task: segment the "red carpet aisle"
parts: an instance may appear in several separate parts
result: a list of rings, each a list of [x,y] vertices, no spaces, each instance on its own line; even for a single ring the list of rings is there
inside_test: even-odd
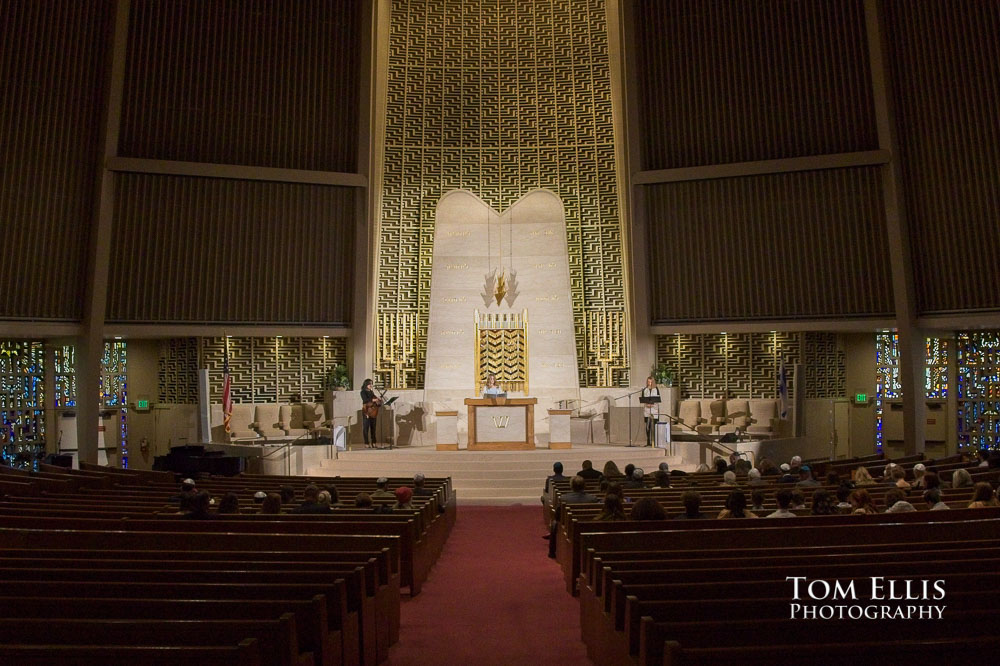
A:
[[[417,599],[403,599],[400,641],[390,652],[390,665],[485,664],[590,664],[580,637],[578,601],[568,594],[558,565],[547,557],[548,542],[540,538],[543,532],[540,506],[460,506],[454,531]]]

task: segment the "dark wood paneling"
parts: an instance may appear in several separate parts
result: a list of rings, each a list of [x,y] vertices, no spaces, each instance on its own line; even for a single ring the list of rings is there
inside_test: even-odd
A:
[[[635,14],[639,70],[642,168],[648,170],[859,151],[878,148],[861,0],[637,0]]]
[[[123,113],[119,152],[121,156],[332,171],[353,172],[357,166],[359,85],[361,61],[361,0],[177,0],[163,1],[137,0],[132,3]]]
[[[108,1],[71,2],[56,0],[0,0],[0,80],[3,90],[0,106],[0,231],[2,235],[3,258],[0,262],[0,291],[3,295],[0,317],[76,320],[81,318],[89,241],[95,202],[101,119],[107,85],[107,60],[113,9]]]
[[[892,295],[879,167],[801,172],[756,177],[670,183],[647,187],[648,235],[651,317],[654,324],[706,321],[817,318],[837,316],[888,316],[892,311]]]
[[[885,4],[886,39],[894,90],[893,97],[898,134],[898,148],[910,234],[918,309],[922,314],[1000,309],[1000,295],[996,287],[1000,280],[1000,71],[1000,3],[994,0],[892,1]]]
[[[133,174],[118,175],[107,318],[113,322],[189,322],[288,323],[349,325],[353,285],[355,210],[357,192],[354,188],[253,181]]]

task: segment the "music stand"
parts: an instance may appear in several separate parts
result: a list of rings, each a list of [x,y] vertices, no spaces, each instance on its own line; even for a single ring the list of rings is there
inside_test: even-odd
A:
[[[659,395],[652,395],[648,396],[640,396],[639,401],[643,405],[657,404],[661,403],[661,399]],[[647,433],[647,446],[651,446],[655,448],[656,444],[656,428],[655,424],[658,420],[659,413],[657,407],[657,417],[654,421],[652,442],[649,441],[649,422],[646,423]]]
[[[398,398],[398,396],[394,396],[382,403],[381,407],[383,408],[391,406]],[[380,438],[385,442],[384,424],[386,419],[379,419],[379,428],[382,432]],[[388,446],[375,446],[375,448],[382,449],[388,448],[390,450],[394,448],[393,441],[390,440],[386,442]],[[394,428],[390,427],[390,437]]]

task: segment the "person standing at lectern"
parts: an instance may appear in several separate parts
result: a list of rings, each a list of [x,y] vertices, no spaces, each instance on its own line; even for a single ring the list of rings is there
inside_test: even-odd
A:
[[[487,378],[483,393],[484,397],[496,396],[501,394],[504,392],[497,383],[495,375],[490,373]]]
[[[365,379],[363,383],[361,391],[363,423],[363,435],[366,448],[371,448],[375,446],[376,442],[376,424],[378,409],[381,401],[374,391],[373,386],[373,381],[370,379]]]
[[[655,434],[655,429],[658,416],[658,404],[644,404],[644,412],[646,428],[647,446],[651,447],[654,446]],[[659,392],[654,379],[651,375],[646,381],[646,385],[642,390],[641,397],[660,396]]]

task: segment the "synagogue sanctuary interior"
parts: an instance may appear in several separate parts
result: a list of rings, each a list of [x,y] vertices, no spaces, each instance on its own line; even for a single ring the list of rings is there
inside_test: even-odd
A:
[[[1000,640],[969,630],[1000,619],[994,574],[979,588],[968,573],[998,570],[1000,539],[1000,342],[1000,0],[0,0],[0,232],[0,592],[12,618],[0,632],[0,662],[292,664],[523,663],[552,637],[567,663],[781,663],[764,645],[824,645],[831,663],[881,640],[868,616],[802,625],[789,620],[790,576],[844,580],[875,576],[947,580],[947,598],[908,604],[952,604],[938,622],[893,619],[891,655],[908,662],[996,650]],[[817,516],[811,487],[801,508],[779,504],[781,484],[817,480],[830,497],[862,467],[880,484],[869,489],[877,515]],[[526,631],[523,645],[438,645],[418,619],[436,606],[447,627],[490,611],[496,634]],[[798,517],[761,530],[671,519],[741,515],[729,491],[752,492],[761,478],[764,505]],[[523,577],[487,603],[452,602],[457,589],[524,556]],[[203,492],[220,527],[177,517],[177,505]],[[284,516],[320,491],[335,517]],[[647,498],[663,508],[651,531],[625,515]],[[290,587],[239,610],[250,581]],[[616,506],[608,487],[630,462],[639,473]],[[283,485],[293,490],[274,516],[258,515],[262,500]],[[913,515],[892,513],[894,461]],[[207,582],[227,587],[212,610],[193,601]],[[751,569],[745,586],[720,587],[738,561]],[[538,614],[515,621],[499,610],[508,601]],[[656,573],[634,570],[640,553],[656,555]],[[937,496],[925,497],[924,472],[944,482]],[[225,494],[244,516],[215,516]],[[159,585],[175,604],[154,605]],[[842,499],[845,515],[868,507]],[[372,493],[377,516],[357,496]]]

